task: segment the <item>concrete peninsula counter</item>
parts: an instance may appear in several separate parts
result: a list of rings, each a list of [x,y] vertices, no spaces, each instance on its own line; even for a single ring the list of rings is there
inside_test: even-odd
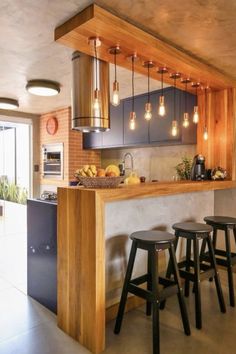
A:
[[[185,182],[166,182],[148,183],[132,186],[122,186],[116,189],[86,189],[82,187],[58,188],[58,324],[60,328],[94,353],[101,353],[105,347],[105,328],[106,316],[108,320],[115,317],[128,256],[130,244],[128,237],[130,233],[143,229],[158,229],[171,231],[171,225],[175,222],[192,220],[201,221],[205,215],[214,214],[215,204],[214,191],[226,189],[236,191],[236,181],[214,181],[196,182],[189,181]],[[140,255],[138,264],[134,270],[135,276],[145,271],[146,260],[144,256]],[[127,307],[131,308],[138,305],[137,298],[130,296]],[[225,198],[223,203],[228,203]]]

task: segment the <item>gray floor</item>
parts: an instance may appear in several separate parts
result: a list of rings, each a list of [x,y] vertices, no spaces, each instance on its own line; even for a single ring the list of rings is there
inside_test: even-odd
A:
[[[88,351],[57,328],[55,315],[25,295],[5,280],[0,279],[0,354],[88,354]],[[168,302],[165,310],[161,312],[161,354],[195,354],[199,353],[208,354],[232,354],[236,352],[235,330],[236,326],[236,309],[230,308],[228,302],[225,274],[221,272],[227,306],[227,314],[220,314],[213,283],[206,281],[202,284],[203,312],[203,327],[201,331],[194,329],[194,303],[192,294],[187,302],[192,330],[192,334],[189,338],[183,334],[176,297],[171,298]],[[151,354],[151,318],[145,317],[144,308],[140,308],[125,315],[122,331],[118,337],[112,333],[114,322],[109,323],[107,327],[107,348],[104,354]]]

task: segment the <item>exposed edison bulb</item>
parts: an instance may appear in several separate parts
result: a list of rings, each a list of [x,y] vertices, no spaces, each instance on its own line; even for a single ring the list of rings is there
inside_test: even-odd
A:
[[[100,111],[101,107],[99,97],[99,91],[97,88],[94,92],[93,108],[94,115],[95,117],[99,117],[100,115]]]
[[[194,106],[194,107],[193,121],[196,125],[199,121],[199,119],[198,106]]]
[[[177,136],[178,132],[178,124],[176,120],[173,120],[172,123],[171,135],[174,137]]]
[[[118,81],[114,81],[113,84],[112,100],[112,102],[111,102],[113,106],[118,106],[120,104],[119,89],[119,85]]]
[[[164,100],[164,96],[160,96],[159,100],[159,104],[158,113],[161,117],[165,116],[166,112]]]
[[[135,130],[136,124],[136,113],[134,112],[130,112],[129,128],[132,130]]]
[[[144,117],[148,122],[152,117],[152,107],[150,102],[149,102],[145,104],[145,112]]]
[[[184,113],[183,126],[185,128],[189,127],[189,114],[188,113]]]
[[[206,142],[208,139],[208,131],[206,126],[204,129],[203,138]]]

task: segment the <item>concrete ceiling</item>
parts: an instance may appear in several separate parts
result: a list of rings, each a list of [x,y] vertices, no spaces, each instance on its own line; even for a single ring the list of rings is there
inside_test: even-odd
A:
[[[43,0],[0,0],[0,97],[6,97],[19,99],[20,106],[19,110],[32,113],[42,113],[70,105],[71,77],[71,58],[72,50],[54,42],[54,29],[71,17],[93,2],[89,0],[59,0],[55,1]],[[236,78],[236,38],[234,34],[236,30],[236,23],[234,19],[236,11],[236,0],[175,0],[98,0],[96,3],[110,10],[140,27],[189,52],[230,75]],[[58,81],[61,85],[61,93],[54,97],[38,97],[28,94],[25,90],[26,80],[41,78]],[[121,84],[122,97],[130,96],[130,72],[121,68],[118,72]],[[146,91],[147,84],[145,78],[140,75],[136,75],[136,93],[142,93]],[[159,83],[151,81],[151,89],[159,89]],[[111,67],[111,80],[113,77],[113,71]]]

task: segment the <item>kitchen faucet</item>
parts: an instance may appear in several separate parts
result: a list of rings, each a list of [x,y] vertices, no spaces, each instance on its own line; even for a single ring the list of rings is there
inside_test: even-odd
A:
[[[134,166],[134,162],[133,155],[131,153],[127,152],[128,153],[125,153],[122,163],[122,171],[124,176],[126,174],[126,170],[129,170],[127,169],[131,170],[132,173]],[[130,167],[126,167],[126,161],[129,156],[130,160]]]

